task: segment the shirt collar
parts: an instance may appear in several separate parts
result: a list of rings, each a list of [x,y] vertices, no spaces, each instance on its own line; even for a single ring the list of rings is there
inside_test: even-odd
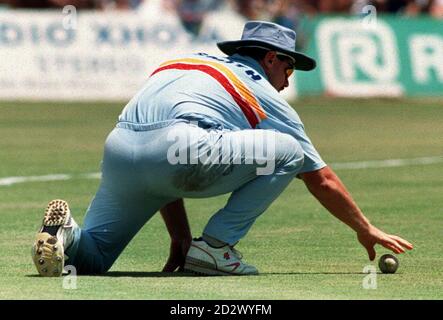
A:
[[[250,57],[241,55],[239,54],[233,54],[233,55],[229,57],[236,62],[238,62],[246,65],[250,67],[256,71],[267,80],[268,80],[268,78],[264,70],[258,61]]]

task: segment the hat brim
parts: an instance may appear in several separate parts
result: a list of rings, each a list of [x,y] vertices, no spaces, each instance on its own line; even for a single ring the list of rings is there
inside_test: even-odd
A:
[[[218,48],[224,53],[230,55],[237,53],[240,48],[247,47],[260,47],[280,52],[292,57],[295,61],[295,69],[304,71],[308,71],[313,70],[316,66],[316,61],[313,59],[301,53],[295,51],[291,51],[272,45],[268,43],[256,40],[240,40],[236,41],[226,41],[217,43]]]

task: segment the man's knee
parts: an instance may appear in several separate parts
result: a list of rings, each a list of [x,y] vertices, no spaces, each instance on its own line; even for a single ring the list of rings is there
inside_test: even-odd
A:
[[[276,162],[276,174],[295,174],[302,168],[304,160],[304,153],[302,148],[299,142],[295,138],[288,134],[279,133],[277,137],[276,144],[276,152],[275,156]]]
[[[101,275],[106,273],[112,266],[115,260],[106,259],[103,255],[95,255],[94,257],[90,257],[87,259],[78,260],[73,263],[73,267],[75,268],[78,275]],[[69,265],[69,260],[68,263]]]
[[[72,265],[76,270],[77,274],[82,275],[97,275],[106,273],[112,266],[118,256],[114,248],[106,247],[105,242],[97,236],[84,228],[81,231],[81,235],[78,246],[75,250],[67,252],[69,258],[66,264]]]

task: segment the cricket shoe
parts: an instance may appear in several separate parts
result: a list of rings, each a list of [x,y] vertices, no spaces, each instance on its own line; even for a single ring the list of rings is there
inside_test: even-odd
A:
[[[62,275],[65,261],[68,257],[64,253],[65,249],[69,247],[72,243],[74,238],[74,229],[79,227],[71,216],[69,207],[66,201],[57,199],[50,201],[46,209],[41,228],[37,234],[32,249],[32,258],[38,272],[41,276],[56,277]]]
[[[189,271],[201,275],[220,275],[224,276],[233,275],[258,275],[258,270],[253,266],[245,263],[241,261],[242,257],[241,253],[232,247],[228,245],[218,248],[211,247],[203,239],[194,239],[187,254],[184,267],[185,271]]]

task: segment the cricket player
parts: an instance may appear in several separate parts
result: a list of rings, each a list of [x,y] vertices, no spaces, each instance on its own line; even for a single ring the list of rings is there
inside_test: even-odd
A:
[[[325,164],[305,132],[304,126],[298,115],[278,93],[288,86],[288,79],[295,70],[310,71],[317,65],[312,58],[295,51],[296,35],[294,31],[269,22],[251,21],[245,24],[241,40],[218,43],[218,47],[227,56],[214,56],[204,53],[191,54],[163,63],[152,73],[144,86],[129,102],[120,115],[117,124],[106,139],[102,164],[102,179],[98,190],[87,211],[82,229],[75,223],[66,200],[54,200],[49,203],[32,249],[33,260],[39,273],[44,276],[60,276],[65,265],[73,265],[79,274],[101,274],[106,272],[138,231],[159,210],[171,237],[170,256],[162,271],[186,270],[203,275],[258,275],[258,269],[242,260],[242,256],[234,247],[248,232],[255,221],[285,189],[294,178],[301,179],[316,199],[336,217],[355,231],[359,242],[365,247],[371,261],[375,258],[375,244],[379,244],[398,254],[413,248],[409,242],[397,236],[387,234],[373,226],[363,214],[333,170]],[[183,198],[207,198],[227,193],[231,195],[225,206],[213,214],[199,238],[192,239]]]

